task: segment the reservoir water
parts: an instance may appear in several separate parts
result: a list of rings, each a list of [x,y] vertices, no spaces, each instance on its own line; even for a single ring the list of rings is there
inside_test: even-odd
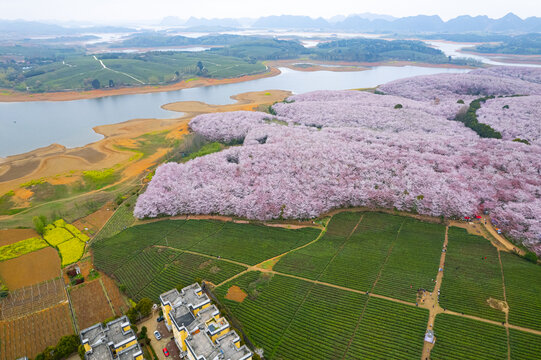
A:
[[[333,72],[327,71],[305,72],[281,68],[282,73],[278,76],[231,84],[218,85],[155,93],[123,95],[81,100],[52,102],[48,101],[0,103],[0,157],[23,153],[55,143],[70,147],[79,147],[103,138],[91,129],[99,125],[118,123],[137,118],[178,118],[180,113],[163,110],[161,106],[168,103],[182,101],[200,101],[211,104],[226,104],[233,103],[231,96],[245,92],[278,89],[301,93],[317,90],[333,90],[374,87],[394,80],[419,75],[466,72],[468,70],[407,66],[401,67],[377,66],[365,71],[353,72]]]

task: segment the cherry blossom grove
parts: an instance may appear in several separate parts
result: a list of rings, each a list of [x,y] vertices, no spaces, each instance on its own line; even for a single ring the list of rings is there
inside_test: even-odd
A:
[[[466,73],[462,74],[443,74],[420,76],[393,81],[381,86],[379,89],[386,94],[402,96],[410,99],[422,101],[455,101],[462,100],[467,103],[475,99],[483,96],[498,95],[506,96],[515,95],[541,95],[541,84],[535,83],[513,78],[471,74],[472,73]]]
[[[489,78],[484,87],[497,95],[507,95],[511,92],[534,93],[540,89],[538,85],[524,81],[481,75],[471,75],[475,80],[466,80],[467,74],[459,80],[438,75],[382,86],[387,91],[407,95],[415,100],[397,96],[371,94],[355,91],[321,91],[292,96],[288,102],[273,105],[280,122],[272,122],[274,115],[254,112],[221,113],[198,116],[190,123],[191,129],[210,139],[222,141],[243,140],[243,144],[181,164],[171,163],[160,166],[144,194],[139,197],[134,212],[138,218],[183,214],[223,214],[263,220],[278,218],[313,218],[335,208],[360,206],[394,208],[433,216],[460,217],[488,210],[492,217],[507,234],[521,241],[541,253],[541,146],[534,143],[530,146],[504,139],[483,139],[461,124],[448,119],[449,106],[442,107],[429,96],[419,96],[420,90],[404,91],[404,82],[413,81],[432,94],[443,94],[453,104],[466,85]],[[533,97],[501,98],[518,101]],[[487,109],[500,106],[487,101]],[[442,89],[437,89],[437,80],[443,80]],[[524,114],[523,124],[529,122]]]
[[[527,140],[531,143],[536,143],[541,145],[541,96],[522,96],[520,97],[513,97],[499,98],[488,100],[477,112],[478,118],[480,122],[488,124],[496,130],[502,133],[503,139],[512,140],[516,138]]]
[[[541,84],[541,67],[503,66],[498,66],[485,69],[479,69],[471,71],[470,74],[482,75],[486,75],[500,77],[505,77],[519,79],[540,84]]]

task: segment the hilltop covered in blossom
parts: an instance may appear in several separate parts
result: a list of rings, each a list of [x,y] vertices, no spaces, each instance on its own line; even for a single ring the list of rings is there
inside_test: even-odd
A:
[[[493,70],[490,75],[470,73],[454,74],[443,74],[420,76],[390,82],[380,87],[380,90],[386,94],[401,96],[410,99],[421,101],[455,101],[461,100],[468,102],[480,97],[487,96],[536,95],[541,95],[541,84],[506,76],[494,76],[492,72],[497,70]],[[537,73],[541,74],[541,69],[537,69]]]
[[[517,138],[541,145],[541,96],[520,96],[522,97],[499,98],[488,100],[483,104],[481,108],[477,113],[480,122],[488,124],[496,130],[502,133],[504,139],[511,140]]]
[[[210,139],[228,142],[235,140],[244,144],[181,164],[169,163],[159,167],[146,192],[139,197],[134,213],[139,218],[193,213],[235,215],[251,219],[300,218],[314,218],[334,208],[357,206],[393,208],[435,216],[454,217],[470,216],[488,210],[506,233],[538,250],[541,242],[541,145],[528,145],[504,139],[483,139],[457,121],[450,120],[452,108],[457,111],[465,105],[455,103],[464,91],[463,86],[488,79],[484,86],[494,95],[508,95],[513,91],[520,93],[536,93],[540,85],[520,80],[503,79],[505,86],[497,88],[494,76],[472,75],[473,81],[465,74],[461,80],[440,75],[414,78],[382,87],[385,92],[395,91],[405,96],[378,95],[355,91],[321,91],[292,96],[287,102],[274,105],[275,114],[238,112],[203,115],[194,118],[190,124],[192,129]],[[424,89],[433,94],[446,94],[447,102],[434,101],[433,97],[416,95],[419,90],[404,91],[404,82],[429,84]],[[536,100],[532,97],[504,98],[514,101]],[[497,106],[488,101],[485,107]],[[526,114],[521,122],[528,123]],[[442,89],[436,90],[439,81]]]

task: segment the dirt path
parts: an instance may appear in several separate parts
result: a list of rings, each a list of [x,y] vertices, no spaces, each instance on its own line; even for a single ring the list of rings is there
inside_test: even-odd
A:
[[[484,216],[482,220],[481,224],[496,241],[506,249],[510,252],[515,252],[520,255],[524,255],[525,251],[516,247],[516,246],[504,237],[497,232],[492,225],[491,220],[488,216]]]
[[[429,317],[427,325],[427,330],[433,330],[433,326],[435,322],[436,315],[444,311],[439,304],[439,293],[443,277],[444,271],[438,271],[436,278],[435,286],[433,292],[427,296],[423,298],[423,302],[419,307],[425,308],[429,310]],[[430,358],[430,353],[434,345],[430,342],[424,341],[424,344],[422,354],[422,359]],[[444,269],[446,255],[446,251],[442,251],[441,257],[440,258],[439,269]],[[445,238],[443,246],[444,249],[447,249],[448,241],[448,233],[449,227],[446,227]]]
[[[248,267],[247,269],[223,281],[215,286],[216,287],[221,286],[230,281],[243,275],[248,272],[253,271],[270,272],[272,268],[266,268],[265,264],[269,263],[273,265],[277,263],[279,259],[288,254],[292,252],[297,251],[310,245],[318,241],[326,232],[326,227],[323,227],[319,235],[313,240],[309,242],[294,249],[288,251],[269,259],[265,260],[262,262],[253,266],[245,264],[243,265]]]
[[[502,265],[500,250],[498,250],[498,259],[500,266],[502,279],[502,283],[503,291],[504,301],[507,306],[502,310],[505,314],[505,325],[507,338],[508,354],[508,360],[511,360],[510,344],[509,323],[509,307],[507,302],[505,281],[503,267],[503,263]]]
[[[94,54],[93,58],[97,61],[99,62],[103,69],[111,71],[128,77],[138,82],[143,85],[145,85],[146,84],[142,81],[138,79],[133,76],[126,73],[114,70],[109,68],[105,65],[101,59],[97,59],[97,58]]]

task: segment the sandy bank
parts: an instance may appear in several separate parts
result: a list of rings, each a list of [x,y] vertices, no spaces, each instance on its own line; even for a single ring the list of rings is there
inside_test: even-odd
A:
[[[182,112],[177,119],[137,119],[115,124],[94,127],[94,131],[103,135],[104,139],[81,147],[69,149],[63,146],[55,144],[26,153],[0,159],[0,195],[17,188],[22,184],[31,180],[43,178],[49,178],[61,183],[74,176],[72,172],[110,168],[119,164],[123,164],[123,180],[140,175],[146,171],[158,161],[165,153],[167,149],[161,149],[151,156],[137,160],[131,160],[134,152],[118,149],[119,146],[125,147],[134,142],[134,139],[144,134],[157,131],[169,131],[169,135],[178,138],[184,136],[188,131],[187,123],[194,115],[211,112],[220,112],[242,110],[251,110],[263,104],[270,104],[288,97],[291,93],[286,91],[276,90],[245,93],[231,97],[237,101],[233,104],[221,105],[211,105],[200,102],[180,102],[163,105],[165,109]]]

